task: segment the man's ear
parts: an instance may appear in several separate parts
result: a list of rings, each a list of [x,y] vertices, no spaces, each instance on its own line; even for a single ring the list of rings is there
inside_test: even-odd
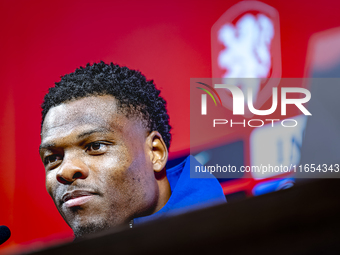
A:
[[[150,159],[153,165],[153,168],[155,172],[161,172],[164,168],[167,162],[168,158],[168,151],[166,146],[163,140],[161,135],[157,131],[153,131],[148,135],[147,140],[147,142],[149,150]]]

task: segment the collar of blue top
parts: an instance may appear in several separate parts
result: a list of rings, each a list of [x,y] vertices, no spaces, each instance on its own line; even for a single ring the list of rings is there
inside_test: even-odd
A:
[[[157,212],[151,215],[133,219],[133,225],[134,225],[157,219],[179,214],[213,205],[220,203],[226,202],[226,200],[221,187],[216,178],[211,178],[210,173],[206,173],[208,178],[190,178],[190,165],[192,169],[201,164],[192,156],[188,156],[183,162],[172,168],[166,170],[168,180],[170,184],[171,192],[171,196],[163,208]],[[131,223],[129,227],[133,227]]]

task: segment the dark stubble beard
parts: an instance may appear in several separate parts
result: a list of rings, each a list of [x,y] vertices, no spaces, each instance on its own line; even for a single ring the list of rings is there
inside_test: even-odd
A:
[[[91,222],[84,226],[82,226],[78,225],[73,228],[74,235],[76,240],[82,239],[83,237],[88,235],[91,234],[97,233],[106,229],[109,229],[110,227],[107,223],[103,222],[95,222],[97,223]]]

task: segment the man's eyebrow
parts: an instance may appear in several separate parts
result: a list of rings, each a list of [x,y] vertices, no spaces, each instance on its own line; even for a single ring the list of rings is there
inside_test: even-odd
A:
[[[41,144],[39,147],[39,151],[43,149],[47,149],[55,147],[55,144],[53,143],[44,143],[46,144]]]
[[[82,133],[77,136],[77,139],[80,139],[90,135],[94,133],[104,133],[113,132],[113,130],[105,128],[98,128],[90,130],[89,130]],[[56,147],[56,144],[54,143],[44,143],[39,146],[39,150],[46,149],[50,149]]]
[[[90,130],[89,130],[82,133],[77,136],[77,139],[83,138],[90,135],[94,133],[104,133],[113,132],[112,130],[105,128],[98,128]]]

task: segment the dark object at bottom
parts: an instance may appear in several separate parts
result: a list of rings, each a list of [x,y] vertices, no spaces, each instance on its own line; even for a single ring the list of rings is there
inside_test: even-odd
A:
[[[11,235],[10,229],[6,226],[2,225],[1,227],[0,225],[0,245],[7,241]]]
[[[130,229],[118,229],[94,235],[83,240],[39,251],[31,254],[73,254],[160,254],[164,255],[169,254],[251,254],[340,254],[340,194],[338,190],[340,186],[340,179],[326,179],[299,185],[292,188],[239,201],[181,215],[161,221],[156,221]]]

